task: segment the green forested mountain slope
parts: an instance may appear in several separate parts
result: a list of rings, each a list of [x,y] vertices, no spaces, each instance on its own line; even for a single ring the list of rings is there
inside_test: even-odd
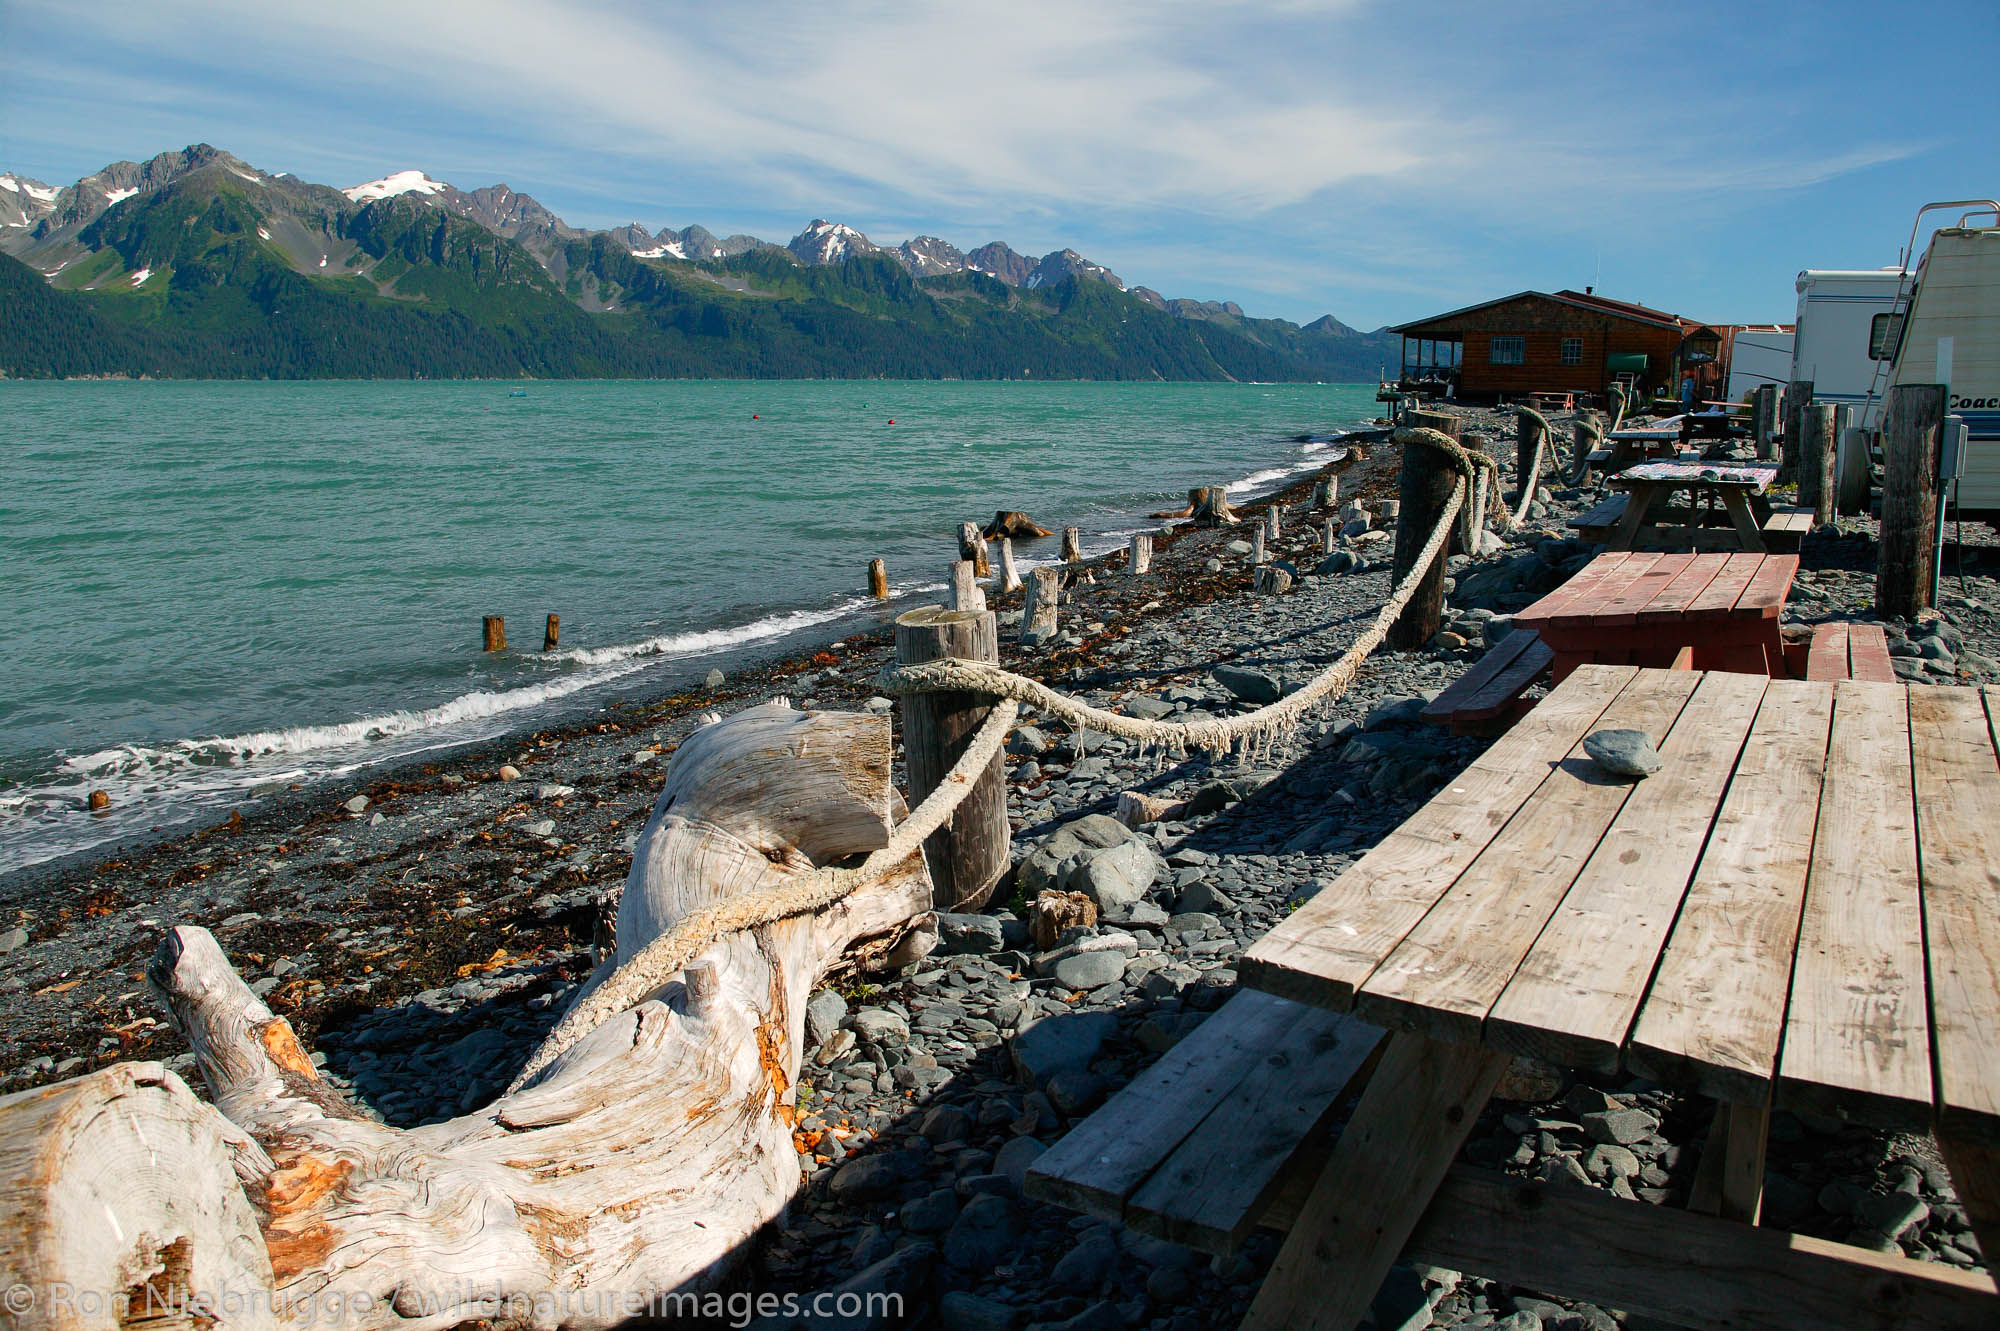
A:
[[[1309,327],[1230,315],[1187,318],[1083,274],[1031,289],[971,271],[921,278],[880,251],[809,266],[770,246],[707,262],[642,260],[606,232],[578,234],[542,257],[465,217],[405,194],[356,205],[331,189],[275,177],[254,180],[224,155],[106,208],[45,243],[42,270],[0,255],[0,375],[30,377],[116,374],[191,377],[823,377],[1361,381],[1388,358],[1386,337],[1356,333],[1327,319]]]

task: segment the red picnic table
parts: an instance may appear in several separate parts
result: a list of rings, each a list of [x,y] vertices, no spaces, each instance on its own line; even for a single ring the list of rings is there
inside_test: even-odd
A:
[[[1613,552],[1598,556],[1564,585],[1514,616],[1516,630],[1534,630],[1554,653],[1553,678],[1558,684],[1582,663],[1625,664],[1653,667],[1688,665],[1697,670],[1722,670],[1787,677],[1778,620],[1798,568],[1798,556],[1760,554]]]

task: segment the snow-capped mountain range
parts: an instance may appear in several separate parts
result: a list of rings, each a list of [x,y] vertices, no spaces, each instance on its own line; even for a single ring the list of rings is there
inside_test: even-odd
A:
[[[500,183],[465,192],[416,168],[339,189],[308,184],[287,173],[273,175],[206,144],[136,162],[116,162],[70,185],[58,187],[12,173],[0,174],[0,249],[50,274],[81,256],[79,234],[112,206],[211,166],[290,199],[323,217],[326,211],[363,208],[386,200],[407,199],[448,209],[524,246],[560,280],[563,243],[602,233],[640,259],[668,263],[716,262],[754,249],[781,250],[806,265],[839,264],[851,256],[881,255],[924,278],[970,271],[1025,289],[1058,284],[1072,275],[1104,282],[1187,318],[1242,314],[1233,303],[1169,301],[1146,287],[1129,288],[1114,272],[1067,248],[1036,259],[995,240],[968,252],[935,236],[918,236],[892,246],[876,244],[854,227],[817,217],[783,246],[746,235],[717,236],[699,225],[653,231],[636,222],[599,233],[573,227],[531,197]],[[322,268],[339,245],[335,236],[305,266]],[[328,229],[301,215],[304,229],[317,233]]]

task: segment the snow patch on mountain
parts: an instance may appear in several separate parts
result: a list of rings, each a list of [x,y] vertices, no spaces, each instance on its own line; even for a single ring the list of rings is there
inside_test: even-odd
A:
[[[685,261],[687,257],[680,242],[669,242],[647,250],[636,250],[632,252],[634,258],[656,258],[669,257]]]
[[[51,203],[55,201],[59,193],[58,189],[51,187],[9,173],[0,175],[0,187],[14,192],[25,193],[30,197],[45,203]]]
[[[413,169],[397,172],[383,178],[341,190],[351,200],[358,203],[374,201],[402,194],[434,195],[450,188],[447,184],[431,179],[422,171]]]
[[[108,190],[106,193],[107,205],[114,205],[127,198],[134,196],[139,192],[136,187]]]
[[[140,269],[132,275],[131,284],[135,289],[143,285],[153,275],[153,270],[149,267]]]

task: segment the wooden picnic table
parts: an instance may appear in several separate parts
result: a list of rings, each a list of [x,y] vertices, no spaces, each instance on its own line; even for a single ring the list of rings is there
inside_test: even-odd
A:
[[[2000,1065],[1990,1035],[2000,1016],[2000,691],[1851,681],[1825,683],[1741,674],[1584,666],[1389,837],[1247,952],[1238,970],[1245,985],[1394,1031],[1322,1172],[1290,1210],[1290,1232],[1245,1322],[1246,1328],[1353,1327],[1404,1245],[1458,1269],[1699,1326],[2000,1327],[2000,1298],[1988,1276],[1757,1227],[1766,1125],[1774,1108],[1935,1135],[1984,1252],[2000,1256]],[[1721,1100],[1710,1147],[1720,1218],[1448,1169],[1513,1055],[1606,1074],[1637,1074]],[[1657,741],[1664,769],[1639,783],[1611,776],[1584,755],[1583,737],[1603,728],[1641,728]]]
[[[1763,497],[1777,477],[1777,463],[1716,463],[1676,460],[1645,462],[1622,470],[1608,484],[1627,493],[1625,508],[1606,540],[1611,550],[1631,550],[1641,545],[1679,546],[1695,549],[1735,549],[1761,553],[1767,549],[1762,529],[1772,510]],[[1654,511],[1654,507],[1677,491],[1689,492],[1691,504]],[[1716,515],[1716,503],[1729,520],[1727,527],[1707,525]]]
[[[1800,562],[1795,555],[1614,552],[1600,555],[1560,587],[1514,616],[1516,630],[1533,630],[1554,653],[1553,678],[1558,683],[1585,662],[1671,667],[1685,650],[1691,668],[1745,671],[1783,678],[1788,673],[1778,623]]]

